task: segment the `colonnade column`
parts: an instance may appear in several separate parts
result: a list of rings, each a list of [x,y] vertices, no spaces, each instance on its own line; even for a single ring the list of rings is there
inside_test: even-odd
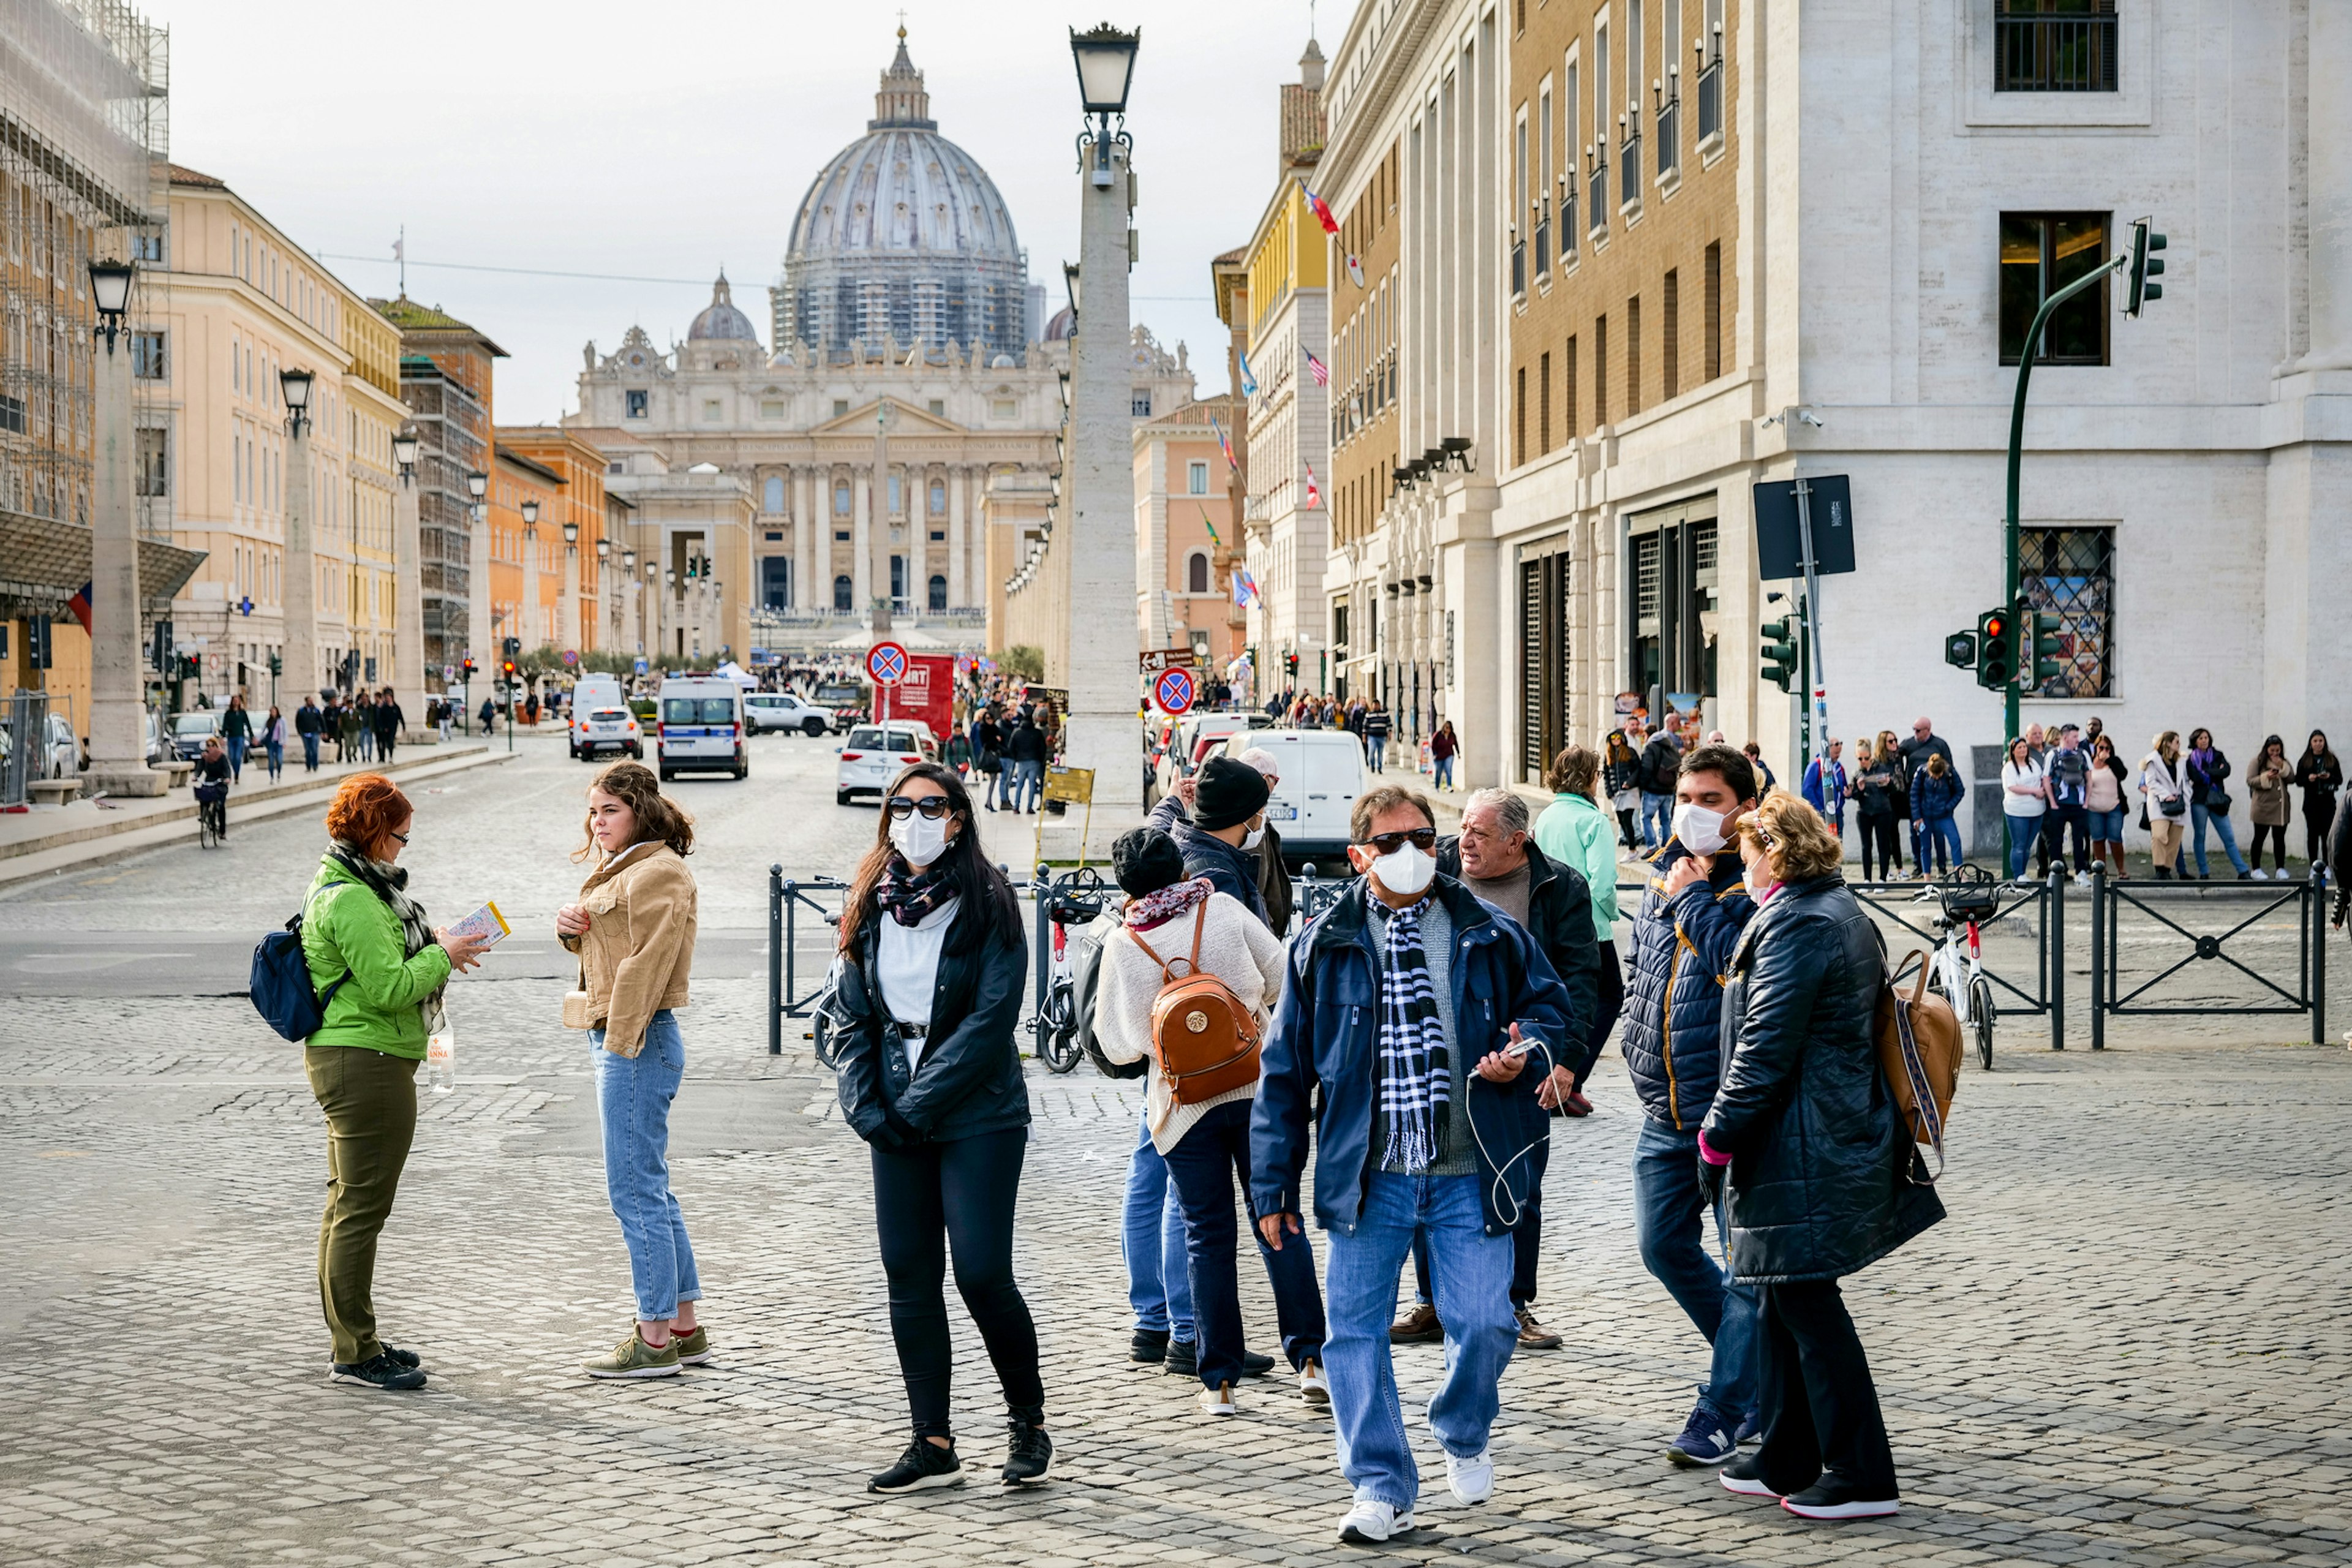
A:
[[[951,608],[963,608],[968,603],[968,573],[965,554],[968,534],[967,517],[968,497],[966,468],[958,467],[949,469],[947,545],[948,605]]]
[[[872,475],[861,470],[853,470],[851,480],[853,510],[852,612],[863,615],[875,594],[870,575],[872,518]]]

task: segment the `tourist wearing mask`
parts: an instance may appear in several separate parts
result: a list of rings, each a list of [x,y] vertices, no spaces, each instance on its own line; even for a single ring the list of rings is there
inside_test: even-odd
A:
[[[2230,814],[2234,802],[2226,785],[2233,772],[2231,763],[2213,743],[2210,730],[2200,728],[2191,732],[2184,757],[2190,788],[2190,818],[2198,880],[2210,879],[2206,847],[2208,826],[2215,832],[2239,880],[2252,879],[2252,871],[2237,845]]]
[[[682,1080],[686,1052],[675,1012],[687,1006],[698,926],[698,888],[684,861],[694,845],[691,820],[661,793],[653,769],[622,761],[603,771],[587,793],[586,839],[573,858],[595,858],[595,868],[574,901],[557,910],[559,940],[580,959],[579,1002],[567,1005],[566,1026],[589,1029],[608,1197],[629,1258],[635,1307],[635,1325],[613,1352],[582,1363],[591,1379],[626,1380],[667,1376],[710,1359],[709,1335],[698,1317],[701,1289],[680,1205],[669,1186],[668,1118]]]
[[[1284,944],[1234,898],[1183,872],[1183,857],[1171,837],[1154,827],[1140,827],[1121,836],[1113,847],[1113,871],[1128,899],[1119,932],[1105,941],[1093,1020],[1105,1058],[1118,1064],[1151,1059],[1145,1127],[1180,1196],[1202,1411],[1212,1415],[1234,1415],[1245,1355],[1236,1268],[1235,1181],[1247,1206],[1250,1180],[1249,1123],[1255,1081],[1195,1104],[1179,1104],[1152,1049],[1153,1007],[1163,984],[1191,973],[1209,974],[1223,984],[1263,1028],[1283,979]],[[1301,1235],[1278,1252],[1253,1230],[1253,1239],[1268,1274],[1285,1351],[1307,1405],[1328,1405],[1330,1388],[1321,1368],[1326,1323],[1311,1250]]]
[[[2098,865],[2111,858],[2116,879],[2127,879],[2124,853],[2125,810],[2123,797],[2128,780],[2127,769],[2115,752],[2112,738],[2101,734],[2090,743],[2090,766],[2085,778],[2085,830],[2091,840],[2091,860]]]
[[[1873,1379],[1838,1285],[1941,1219],[1944,1209],[1883,1079],[1874,1025],[1885,973],[1882,939],[1840,874],[1841,848],[1809,805],[1775,795],[1740,823],[1743,882],[1759,906],[1725,973],[1723,1076],[1698,1136],[1701,1178],[1727,1213],[1732,1273],[1759,1294],[1759,1449],[1725,1466],[1721,1484],[1737,1494],[1773,1499],[1798,1518],[1828,1521],[1888,1516],[1899,1509],[1898,1483]]]
[[[488,941],[435,929],[407,890],[409,873],[396,864],[412,838],[413,808],[396,785],[379,774],[361,773],[342,781],[325,813],[330,846],[305,897],[300,938],[311,985],[320,997],[321,1027],[303,1043],[306,1077],[328,1126],[329,1194],[318,1244],[317,1288],[333,1344],[331,1382],[387,1391],[413,1391],[427,1382],[419,1353],[386,1344],[380,1337],[372,1289],[379,1235],[390,1216],[418,1118],[415,1079],[450,974],[475,968]]]
[[[2306,751],[2296,761],[2292,782],[2303,791],[2302,808],[2305,828],[2307,861],[2313,867],[2323,865],[2330,837],[2330,830],[2337,811],[2336,792],[2345,781],[2342,765],[2333,754],[2324,731],[2314,730],[2308,738]]]
[[[869,1491],[893,1494],[962,1483],[950,1418],[952,1351],[944,1300],[944,1266],[951,1255],[958,1289],[988,1351],[1008,1411],[1008,1456],[1001,1475],[1007,1486],[1044,1482],[1051,1467],[1035,1325],[1013,1273],[1013,1232],[1031,1113],[1016,1042],[1027,967],[1022,918],[1012,888],[982,851],[968,793],[952,769],[921,763],[906,767],[887,789],[874,845],[861,861],[843,906],[835,1005],[842,1016],[836,1083],[845,1122],[869,1145],[877,1226],[888,1290],[890,1321],[912,1419],[913,1438],[897,1462],[869,1481]]]
[[[1263,819],[1262,836],[1256,847],[1258,858],[1256,885],[1266,911],[1268,928],[1277,936],[1287,935],[1295,908],[1295,896],[1279,832],[1269,816]],[[1243,752],[1237,759],[1257,771],[1265,781],[1270,793],[1279,783],[1279,762],[1270,752],[1254,746]]]
[[[1147,824],[1171,837],[1184,857],[1186,876],[1206,878],[1215,889],[1233,897],[1264,923],[1268,912],[1257,885],[1259,853],[1265,826],[1265,811],[1271,791],[1264,773],[1235,757],[1213,754],[1172,796],[1163,798],[1147,817]]]
[[[1599,966],[1595,1004],[1585,1036],[1587,1050],[1595,1060],[1619,1017],[1624,1000],[1623,973],[1613,931],[1618,916],[1617,866],[1607,818],[1593,796],[1601,766],[1599,756],[1589,748],[1571,744],[1555,757],[1549,780],[1555,793],[1553,801],[1537,819],[1531,832],[1536,844],[1551,863],[1581,871],[1590,900]],[[1580,1093],[1580,1083],[1570,1083],[1563,1095],[1557,1075],[1546,1091],[1570,1115],[1588,1114],[1591,1103]]]

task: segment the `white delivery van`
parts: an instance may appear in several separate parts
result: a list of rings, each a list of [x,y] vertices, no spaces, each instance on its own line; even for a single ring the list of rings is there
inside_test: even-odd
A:
[[[740,780],[748,776],[748,750],[741,690],[734,680],[722,676],[697,674],[665,677],[659,689],[656,743],[659,776],[666,782],[685,771],[722,771]]]
[[[573,760],[593,760],[598,749],[611,744],[616,751],[628,749],[614,743],[618,737],[617,728],[608,721],[592,727],[591,714],[625,709],[625,692],[617,677],[607,674],[583,675],[572,689],[568,743]]]
[[[1364,753],[1358,737],[1343,730],[1248,730],[1230,735],[1223,743],[1223,753],[1235,757],[1253,748],[1265,750],[1276,759],[1279,773],[1266,808],[1267,820],[1281,836],[1286,861],[1295,869],[1308,859],[1323,863],[1327,875],[1350,875],[1344,854],[1350,838],[1350,816],[1356,798],[1369,786]]]

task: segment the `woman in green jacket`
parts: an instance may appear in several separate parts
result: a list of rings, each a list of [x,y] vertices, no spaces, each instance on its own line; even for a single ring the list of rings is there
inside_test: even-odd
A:
[[[1578,868],[1587,880],[1601,959],[1599,1000],[1588,1044],[1596,1053],[1616,1022],[1623,1003],[1622,972],[1612,931],[1617,917],[1617,840],[1612,821],[1596,798],[1603,763],[1599,752],[1580,745],[1570,745],[1558,754],[1547,778],[1556,796],[1536,821],[1531,834],[1547,858]]]
[[[305,1042],[306,1076],[329,1124],[329,1194],[317,1250],[321,1307],[334,1342],[331,1381],[385,1390],[421,1388],[426,1380],[416,1353],[384,1345],[377,1336],[371,1289],[377,1238],[389,1215],[416,1124],[415,1075],[450,974],[477,965],[484,940],[435,930],[405,890],[409,874],[395,865],[409,838],[412,807],[397,787],[379,773],[345,778],[327,809],[326,823],[331,843],[305,900],[301,936],[311,983],[322,999],[322,1026]]]

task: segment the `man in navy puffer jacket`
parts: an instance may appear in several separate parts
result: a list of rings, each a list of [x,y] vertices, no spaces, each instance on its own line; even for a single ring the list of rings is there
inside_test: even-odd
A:
[[[1681,1466],[1717,1465],[1730,1458],[1757,1405],[1756,1300],[1752,1288],[1736,1285],[1706,1246],[1706,1203],[1697,1180],[1696,1134],[1712,1104],[1720,1068],[1719,1036],[1724,980],[1733,951],[1756,909],[1746,889],[1732,824],[1757,805],[1754,769],[1742,752],[1713,744],[1686,752],[1680,764],[1673,836],[1647,861],[1648,887],[1634,921],[1634,955],[1627,983],[1621,1049],[1645,1113],[1636,1149],[1634,1176],[1637,1236],[1643,1260],[1714,1347],[1710,1374],[1683,1432],[1668,1447],[1668,1458]]]

